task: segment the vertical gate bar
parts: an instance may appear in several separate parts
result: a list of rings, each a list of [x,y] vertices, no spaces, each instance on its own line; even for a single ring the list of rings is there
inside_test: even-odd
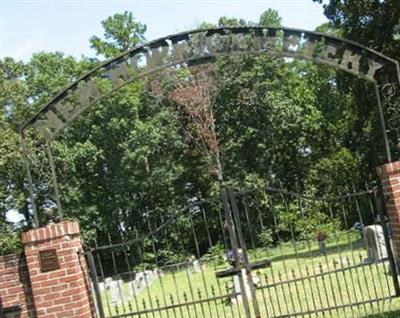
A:
[[[301,271],[300,267],[299,256],[297,248],[295,235],[294,232],[293,225],[291,221],[289,221],[289,226],[292,242],[293,247],[295,252],[296,262],[298,268],[301,281],[303,285],[303,289],[305,294],[306,294],[303,277]],[[300,306],[299,306],[301,311],[303,312],[303,308],[302,303],[299,297],[300,295],[298,291],[297,292],[298,288],[295,282],[294,286],[295,285],[296,292],[298,296],[297,298]],[[285,196],[282,196],[284,203],[286,213],[289,213],[289,205],[288,201]],[[308,299],[306,296],[306,302],[307,310],[310,311],[309,305],[308,303]],[[292,275],[294,279],[295,273],[293,269],[292,268]]]
[[[273,266],[271,266],[270,269],[271,270],[272,284],[275,292],[275,296],[277,301],[277,306],[279,310],[279,314],[282,315],[283,315],[283,309],[282,311],[283,304],[281,307],[280,298],[278,292],[277,284],[276,284],[274,271],[273,270]],[[267,281],[267,276],[266,279]]]
[[[39,227],[39,222],[36,204],[35,201],[33,187],[33,183],[30,165],[29,163],[29,159],[24,134],[22,130],[20,133],[20,140],[24,159],[27,177],[28,177],[29,193],[31,202],[33,217],[33,225],[34,229]]]
[[[243,195],[243,208],[245,213],[247,226],[249,230],[249,233],[251,244],[252,249],[256,252],[256,249],[255,240],[253,236],[253,232],[255,232],[251,225],[251,224],[250,220],[246,203],[245,198]]]
[[[184,262],[184,268],[186,276],[186,278],[189,288],[189,290],[192,301],[195,301],[194,292],[192,284],[190,277],[190,272],[189,274],[188,267],[189,261],[186,259]],[[188,252],[183,243],[184,241],[181,234],[180,228],[179,228],[177,222],[176,224],[177,232],[177,236],[181,246],[181,250],[183,253],[183,255],[188,254]],[[195,317],[198,318],[196,306],[194,305],[193,304],[193,308],[195,315]],[[186,298],[186,300],[184,297],[185,305],[188,306],[188,303],[187,305],[188,300],[186,292],[184,294]],[[190,308],[192,307],[187,307]]]
[[[305,263],[306,277],[304,277],[308,280],[310,292],[312,303],[314,307],[314,310],[318,310],[314,295],[312,287],[313,282],[310,276],[309,268],[308,267]],[[308,253],[310,254],[311,262],[312,267],[314,271],[314,276],[315,274],[315,268],[313,256],[313,252],[311,248],[310,239],[306,239],[306,245],[308,249]],[[304,217],[305,215],[303,206],[302,202],[303,198],[300,198],[298,202],[300,210],[301,215]],[[322,304],[322,300],[319,289],[320,288],[317,288],[319,298],[320,302]],[[316,279],[315,282],[317,287],[318,287],[317,281]]]
[[[100,251],[97,251],[96,254],[96,258],[99,266],[100,272],[101,277],[104,284],[105,284],[105,278],[103,266],[101,260]],[[107,291],[105,291],[105,296],[107,307],[108,313],[111,314],[111,308],[109,299],[109,295]],[[98,248],[97,238],[96,240],[95,238],[95,248]]]
[[[113,247],[110,248],[112,258],[114,273],[118,281],[118,287],[119,295],[121,295],[121,299],[122,307],[123,312],[125,313],[125,298],[120,285],[119,281],[120,275],[118,272],[118,268]],[[112,239],[110,233],[108,233],[108,240],[111,247],[112,245]],[[118,306],[116,305],[115,304],[115,309],[118,310]]]
[[[266,317],[270,317],[269,311],[268,308],[266,301],[265,292],[263,287],[262,289],[263,285],[262,281],[262,277],[260,274],[260,287],[261,287],[260,289],[262,294],[262,298],[264,306],[266,313]],[[267,285],[267,283],[264,284]]]
[[[350,251],[352,259],[354,266],[355,260],[355,259],[353,251],[353,246],[349,233],[349,229],[347,215],[348,217],[348,212],[346,208],[346,195],[345,198],[341,199],[341,209],[345,226],[346,230],[346,235],[348,244],[350,247]],[[356,285],[354,282],[353,270],[350,267],[349,272],[350,282],[351,282],[355,300],[358,304],[357,305],[358,310],[360,310],[360,307],[365,309],[363,310],[366,314],[365,303],[363,308],[362,306],[364,305],[360,304],[360,303],[357,291],[356,290]],[[352,266],[351,265],[350,262],[349,257],[347,254],[345,257],[348,267]]]
[[[361,224],[365,224],[364,221],[362,214],[359,200],[357,195],[355,195],[354,198],[353,197],[355,203],[358,216]],[[367,275],[366,274],[365,270],[365,266],[362,266],[361,270],[362,269],[364,281],[366,287],[369,300],[370,302],[372,299],[370,289],[368,283]],[[359,253],[359,261],[361,264],[362,260],[362,255],[360,251]],[[371,281],[374,287],[375,287],[375,282],[372,278]],[[373,304],[371,301],[370,304],[371,309],[373,309]],[[356,193],[355,188],[353,185],[353,193]],[[363,242],[365,246],[365,239],[363,239]]]
[[[330,286],[331,289],[333,302],[335,306],[336,312],[337,313],[339,313],[337,296],[336,294],[336,290],[334,288],[332,274],[328,274],[328,279]],[[329,268],[330,263],[327,255],[325,253],[324,258],[327,269],[327,272],[331,271],[330,270],[330,266]],[[340,290],[340,286],[338,286],[339,291]]]
[[[382,185],[380,180],[378,178],[378,191],[376,194],[375,199],[377,207],[378,212],[380,216],[380,220],[384,233],[385,242],[386,246],[393,280],[396,296],[400,296],[400,287],[398,277],[398,271],[391,244],[389,231],[388,229],[388,225],[386,222],[386,216],[388,215],[387,211],[386,202],[384,197]]]
[[[296,312],[296,308],[295,303],[293,299],[293,294],[294,294],[291,289],[291,283],[289,282],[288,284],[290,300],[294,312]],[[287,194],[285,194],[282,192],[280,192],[280,196],[283,202],[285,209],[286,213],[288,213],[289,212],[287,203],[286,198]],[[290,275],[285,263],[284,264],[284,268],[285,274],[287,279],[290,280]],[[281,182],[280,185],[281,190],[284,189],[284,186]],[[290,220],[288,226],[290,227],[292,226]],[[302,311],[302,309],[299,310]]]
[[[328,274],[329,284],[330,282],[332,292],[333,300],[334,303],[336,308],[336,313],[340,314],[339,313],[338,304],[338,300],[336,297],[336,292],[334,289],[333,279],[331,274]],[[330,210],[328,202],[326,200],[322,200],[322,206],[325,208],[326,214],[325,214],[328,218],[329,216],[333,222],[334,217],[333,219],[332,211]],[[330,263],[328,257],[328,253],[325,253],[324,257],[327,268],[327,271],[329,271],[329,265]],[[339,283],[337,287],[338,289],[340,294],[341,294],[341,290],[340,285]]]
[[[209,224],[206,215],[205,210],[203,206],[204,205],[200,203],[198,206],[200,209],[202,213],[203,218],[206,229],[207,235],[209,246],[211,249],[212,245],[212,241],[211,236],[209,229]],[[200,199],[201,201],[201,194],[199,194]]]
[[[281,255],[284,255],[283,251],[282,246],[283,241],[280,234],[279,233],[279,227],[277,215],[275,213],[275,209],[272,195],[268,196],[268,201],[270,205],[270,210],[273,218],[274,226],[275,233],[278,239],[278,244]],[[285,272],[286,277],[288,277],[287,267],[286,264],[285,258],[283,258],[282,261],[283,268]],[[284,303],[288,314],[290,313],[288,303],[285,299]],[[281,283],[282,279],[281,274],[279,270],[278,272],[278,278]],[[289,294],[291,294],[292,293],[290,285],[288,282],[287,286],[289,290]],[[281,286],[282,292],[284,297],[285,298],[285,294],[283,287],[283,284],[279,285]],[[272,266],[271,269],[272,271]],[[322,304],[322,299],[321,302]],[[292,306],[294,309],[293,305]]]
[[[333,259],[333,265],[334,267],[336,280],[338,285],[338,289],[342,305],[345,305],[344,296],[343,298],[344,289],[342,294],[342,290],[341,285],[338,272],[336,270],[336,263]],[[339,245],[337,230],[335,230],[333,234],[334,234],[336,249],[337,254],[339,254],[339,259],[341,260],[342,259],[340,250]],[[327,202],[330,216],[333,220],[334,216],[332,206],[332,202]],[[345,290],[347,294],[348,299],[350,299],[349,295],[349,291],[346,283],[345,286]],[[343,313],[346,315],[346,308],[342,306]],[[343,266],[342,261],[340,261],[340,265],[342,270],[343,270]],[[345,275],[343,271],[343,276],[345,279]]]
[[[377,103],[378,104],[379,118],[380,118],[381,128],[384,140],[385,149],[387,157],[388,162],[391,162],[392,160],[391,152],[390,148],[387,134],[387,130],[384,116],[380,93],[378,84],[375,80],[374,85]]]
[[[94,289],[98,313],[100,317],[101,318],[105,318],[104,310],[102,302],[100,289],[98,283],[97,275],[97,271],[95,265],[93,256],[91,251],[86,252],[88,257],[87,256],[91,276]]]
[[[142,242],[141,240],[142,248],[140,248],[140,260],[141,264],[146,264],[141,268],[143,268],[144,276],[145,287],[146,291],[146,295],[148,299],[150,307],[149,309],[151,310],[154,309],[153,303],[150,292],[146,273],[145,273],[147,266],[145,261],[144,260],[145,248],[143,240]],[[146,302],[144,298],[142,298],[142,302],[144,310],[148,309],[147,308]],[[153,318],[155,317],[154,312],[155,311],[151,311],[151,316],[152,314]],[[148,317],[147,313],[146,312],[146,317]]]
[[[205,276],[203,268],[203,264],[201,260],[201,255],[200,251],[199,242],[196,231],[195,231],[193,219],[192,215],[190,214],[189,218],[190,222],[190,224],[194,238],[195,243],[196,247],[197,258],[198,258],[200,265],[200,270],[202,278],[203,287],[204,287],[206,297],[209,299],[209,294]],[[207,301],[208,308],[209,310],[210,316],[211,318],[211,309],[209,301]],[[198,296],[202,295],[201,294],[199,288],[198,289]],[[217,314],[219,314],[218,310],[217,309]]]
[[[140,310],[138,304],[136,292],[132,284],[133,279],[134,281],[132,274],[131,265],[129,261],[129,258],[127,254],[126,248],[123,249],[124,253],[125,261],[127,266],[130,280],[129,285],[133,295],[135,303],[136,308],[136,312]],[[133,309],[129,308],[131,312],[133,311],[131,310]],[[129,302],[130,304],[130,301]]]
[[[256,318],[262,317],[260,315],[260,311],[258,303],[251,273],[251,270],[249,266],[249,261],[247,251],[246,243],[243,234],[241,224],[240,217],[238,209],[236,202],[236,197],[232,189],[228,189],[233,215],[236,226],[236,231],[239,241],[240,246],[242,250],[244,261],[244,265],[246,270],[248,283],[250,283],[250,289],[252,300],[253,307],[255,314]]]
[[[159,275],[160,271],[160,266],[159,261],[158,250],[155,243],[156,241],[155,233],[153,233],[153,229],[149,218],[147,218],[147,222],[149,233],[152,233],[151,237],[152,237],[152,244],[153,253],[155,256],[155,261],[157,268],[157,272]],[[160,275],[159,280],[162,293],[162,297],[165,305],[166,305],[166,295],[164,286],[163,281],[161,276]],[[161,217],[162,223],[164,223],[164,219],[162,215]],[[168,316],[168,312],[167,310],[167,314]]]
[[[61,221],[63,220],[63,208],[61,202],[61,198],[58,184],[56,170],[55,163],[51,148],[51,145],[49,141],[46,141],[46,146],[50,163],[51,172],[52,176],[52,181],[55,193],[58,211],[59,216]]]
[[[376,292],[377,298],[382,296],[385,294],[382,282],[382,280],[379,276],[379,268],[377,263],[375,261],[374,265],[370,264],[370,270],[371,274],[373,270],[374,269],[376,273],[376,277],[380,278],[379,279],[379,285],[381,293],[379,297],[378,288],[376,288]],[[374,205],[371,198],[371,195],[368,196],[368,201],[370,208],[372,212],[373,217],[375,216],[375,212],[377,217],[379,216],[379,212],[375,211],[376,208],[377,208],[377,204]],[[381,311],[380,301],[377,304],[379,310]],[[368,183],[366,183],[366,189],[369,190]],[[375,192],[374,192],[371,194],[375,196]],[[383,307],[382,305],[382,309],[383,311]]]
[[[204,202],[199,203],[199,205],[203,212],[203,218],[206,218],[206,214],[211,214],[206,212],[212,212],[213,206],[210,202],[202,201]],[[216,310],[220,307],[222,308],[223,318],[227,318],[226,310],[224,305],[220,306],[219,307],[217,303],[221,301],[215,299],[216,295],[215,287],[211,284],[211,293],[214,299],[215,306]],[[223,292],[221,286],[221,281],[217,278],[216,283],[218,290],[219,296],[223,296]],[[218,259],[212,258],[211,260],[214,272],[215,271],[217,271],[217,263]],[[221,216],[219,203],[217,203],[216,206],[221,224],[222,225],[223,224],[221,220]],[[224,241],[225,247],[227,246],[226,244],[224,231],[222,226],[222,236]],[[208,202],[210,211],[206,210],[206,202],[207,204]],[[210,248],[211,250],[212,246],[211,244]],[[208,225],[208,220],[207,223]]]
[[[232,212],[228,202],[227,189],[222,185],[221,190],[221,197],[224,208],[226,221],[232,249],[234,254],[235,261],[235,265],[237,268],[241,268],[240,259],[239,260],[238,249],[239,247],[236,235],[233,221],[232,216]],[[245,311],[246,317],[251,318],[250,312],[250,308],[246,293],[245,285],[244,282],[244,278],[241,271],[238,274],[241,291],[241,294]]]
[[[179,312],[182,318],[183,316],[184,318],[183,312],[181,298],[179,295],[179,290],[174,268],[172,268],[171,271],[172,275],[172,279],[174,283],[174,285],[176,296],[178,303]],[[184,256],[185,249],[183,245],[183,241],[180,238],[180,232],[178,224],[181,223],[177,221],[179,220],[177,217],[175,224],[176,233],[178,233],[177,238],[178,236],[178,241],[180,246],[181,252]],[[177,266],[176,268],[177,272],[179,269]]]

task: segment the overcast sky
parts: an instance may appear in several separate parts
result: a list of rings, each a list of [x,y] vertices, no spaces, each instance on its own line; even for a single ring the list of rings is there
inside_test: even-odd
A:
[[[278,10],[283,20],[283,25],[289,27],[296,27],[311,30],[326,21],[323,15],[322,7],[311,0],[263,0],[229,0],[210,1],[206,0],[174,0],[170,1],[136,0],[50,0],[0,0],[0,57],[9,56],[27,61],[35,51],[60,51],[78,57],[82,55],[93,56],[94,54],[89,45],[89,38],[93,35],[102,35],[102,30],[100,21],[113,14],[127,10],[132,11],[137,20],[147,25],[146,39],[151,40],[181,31],[195,28],[202,21],[216,23],[219,17],[224,16],[235,17],[257,22],[262,12],[269,8]]]

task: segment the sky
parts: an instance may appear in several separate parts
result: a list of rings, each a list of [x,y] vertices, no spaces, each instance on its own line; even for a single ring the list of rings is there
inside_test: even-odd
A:
[[[28,61],[33,53],[40,51],[52,52],[59,51],[78,57],[82,55],[95,56],[89,44],[89,38],[93,35],[102,36],[101,21],[113,14],[127,10],[133,12],[136,19],[147,25],[146,39],[152,40],[174,33],[195,28],[201,21],[216,23],[221,16],[243,18],[250,21],[257,22],[260,16],[266,9],[271,8],[278,10],[282,18],[283,25],[287,27],[295,27],[310,30],[327,21],[323,14],[322,6],[310,0],[191,0],[61,0],[0,0],[0,58],[10,56],[18,60]]]

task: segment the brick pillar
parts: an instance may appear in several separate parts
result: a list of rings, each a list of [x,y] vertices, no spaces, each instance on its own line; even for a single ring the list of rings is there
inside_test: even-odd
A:
[[[386,207],[390,225],[392,233],[392,237],[394,252],[395,260],[399,267],[400,261],[400,161],[397,161],[383,165],[377,169],[378,174],[381,180]]]
[[[24,247],[36,312],[38,318],[81,317],[94,317],[93,304],[90,292],[90,285],[86,263],[85,259],[82,252],[82,245],[80,237],[79,225],[75,222],[67,221],[55,224],[50,224],[45,227],[28,231],[22,234],[22,240]],[[58,259],[58,267],[56,262],[53,261]]]

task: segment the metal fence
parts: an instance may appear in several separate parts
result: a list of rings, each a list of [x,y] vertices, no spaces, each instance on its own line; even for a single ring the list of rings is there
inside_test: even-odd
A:
[[[399,288],[388,228],[376,189],[369,190],[333,197],[314,197],[271,188],[237,191],[222,189],[220,197],[191,203],[187,208],[168,214],[168,219],[161,219],[162,211],[147,213],[143,216],[147,225],[147,232],[131,241],[109,242],[108,246],[96,246],[87,251],[99,317],[290,317],[303,316],[362,317],[389,309],[399,294]]]

